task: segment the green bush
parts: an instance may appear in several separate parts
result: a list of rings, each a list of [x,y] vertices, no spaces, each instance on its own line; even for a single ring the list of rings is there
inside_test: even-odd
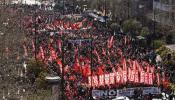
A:
[[[33,60],[29,61],[29,62],[27,66],[28,74],[29,79],[32,80],[34,79],[35,80],[34,83],[37,87],[39,89],[47,89],[48,86],[46,81],[45,78],[47,74],[46,66],[45,63],[44,63],[40,61]]]
[[[159,48],[155,51],[159,54],[161,54],[163,51],[167,49],[166,46],[163,46]]]
[[[175,52],[171,50],[170,49],[165,47],[166,46],[163,46],[159,48],[159,50],[158,48],[156,52],[163,58],[163,62],[164,66],[165,66],[170,70],[174,70],[175,62]],[[171,53],[171,58],[169,59],[167,58],[169,53],[170,55]]]
[[[164,61],[164,64],[167,66],[174,66],[175,65],[175,61],[173,60],[168,60]]]
[[[172,54],[172,58],[175,62],[175,52],[173,52]]]
[[[157,49],[163,46],[164,44],[165,46],[165,42],[161,40],[155,40],[153,41],[154,43],[154,48]]]
[[[45,79],[46,75],[47,77],[47,73],[43,72],[41,72],[38,77],[37,76],[35,83],[36,81],[36,84],[37,88],[42,89],[47,89],[48,85],[46,80]]]
[[[167,44],[174,44],[175,42],[175,32],[173,31],[171,32],[166,36],[166,40]]]
[[[27,66],[27,70],[29,74],[32,73],[36,76],[34,77],[38,77],[41,72],[46,72],[46,71],[45,67],[46,69],[45,65],[46,66],[43,62],[34,60],[33,60],[29,61],[29,62]]]
[[[115,30],[119,28],[121,26],[116,23],[112,23],[110,26],[112,30]]]

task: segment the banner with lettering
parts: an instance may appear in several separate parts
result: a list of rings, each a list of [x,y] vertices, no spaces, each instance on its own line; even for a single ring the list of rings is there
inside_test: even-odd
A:
[[[119,71],[106,74],[98,75],[96,75],[88,76],[88,86],[91,87],[97,87],[107,85],[123,84],[125,84],[127,82],[135,83],[139,83],[147,85],[153,85],[153,81],[156,80],[156,82],[160,83],[158,82],[161,80],[157,80],[160,78],[155,78],[153,77],[154,73],[150,72],[140,71],[140,72],[136,70],[135,71],[133,70],[128,70],[130,71],[125,70],[121,70],[123,71]]]
[[[137,87],[135,88],[131,88],[121,89],[117,89],[103,90],[92,90],[92,96],[95,97],[101,98],[105,97],[109,97],[122,96],[132,97],[134,95],[134,91],[137,90],[141,90],[142,91],[142,95],[147,95],[151,93],[152,94],[161,94],[161,89],[158,87]]]

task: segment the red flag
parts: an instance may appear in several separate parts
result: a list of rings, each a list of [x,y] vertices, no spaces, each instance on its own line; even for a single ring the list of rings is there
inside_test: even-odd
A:
[[[104,74],[100,75],[99,76],[99,86],[103,86],[104,84]]]
[[[137,71],[136,69],[134,74],[135,74],[134,78],[134,82],[137,83],[139,82],[138,70]]]
[[[59,65],[58,68],[59,66],[58,70],[59,68],[62,74],[62,66],[63,68],[62,63],[61,61],[58,57],[56,61],[57,63],[57,65]]]
[[[153,83],[153,74],[151,73],[149,73],[149,85],[152,85]]]
[[[74,81],[75,81],[76,77],[75,75],[71,75],[69,78],[69,80]]]
[[[120,83],[122,78],[122,74],[120,72],[116,72],[116,83]]]
[[[32,51],[35,52],[35,46],[33,38],[32,41]]]
[[[160,86],[160,77],[159,73],[156,73],[157,81],[157,85]]]
[[[154,73],[155,70],[155,67],[153,65],[150,69],[153,76],[153,81],[155,77],[155,74],[154,76],[155,71]]]
[[[71,25],[72,30],[77,30],[78,28],[76,24],[77,23],[75,23]]]
[[[123,70],[122,69],[119,65],[117,71],[121,73],[122,73]]]
[[[128,71],[128,79],[130,82],[131,78],[131,68],[129,66]]]
[[[150,69],[150,65],[148,63],[147,67],[147,71],[149,74]]]
[[[57,57],[57,55],[53,47],[50,47],[50,56],[49,60],[51,60],[51,61],[56,59]]]
[[[143,69],[141,65],[140,65],[138,61],[136,61],[136,66],[138,71],[141,72]]]
[[[121,49],[119,48],[117,48],[117,51],[120,56],[123,57],[123,53]]]
[[[57,44],[60,52],[62,52],[62,43],[61,39],[58,39]]]
[[[93,87],[92,80],[92,76],[88,76],[88,85],[89,87]]]
[[[87,64],[83,67],[83,75],[86,77],[90,75],[91,75],[91,71],[90,66],[91,65]]]
[[[153,65],[150,69],[152,74],[153,73],[154,73],[155,68],[154,67]]]
[[[133,70],[130,69],[132,68],[128,68],[128,77],[129,81],[133,82],[134,80],[135,75],[135,71]]]
[[[75,57],[74,58],[76,62],[78,59],[78,48],[76,47],[74,51],[74,55]]]
[[[145,73],[146,72],[142,71],[140,73],[140,83],[144,83],[145,81]]]
[[[93,53],[97,56],[98,62],[99,63],[101,63],[101,60],[99,55],[96,49],[94,49]]]
[[[79,65],[79,60],[77,59],[75,59],[75,63],[74,63],[73,67],[76,72],[81,72],[80,63]]]
[[[95,74],[93,77],[92,75],[92,86],[96,86],[97,88],[98,84],[98,78]]]
[[[128,59],[129,67],[132,68],[133,66],[133,61],[130,59]]]
[[[123,70],[122,75],[124,84],[125,83],[126,83],[128,78],[127,77],[127,70]]]
[[[79,24],[77,23],[75,23],[75,30],[78,30],[79,28]]]
[[[23,45],[24,52],[24,56],[28,56],[27,49],[25,45]]]
[[[149,73],[147,72],[145,72],[145,78],[144,76],[145,82],[143,83],[148,84],[149,84]]]
[[[102,49],[102,53],[105,57],[106,53],[106,51],[103,47]]]
[[[122,61],[123,69],[125,72],[127,69],[126,61],[124,57]]]
[[[162,72],[162,80],[164,83],[165,79],[165,72]]]
[[[115,84],[115,73],[110,73],[110,80],[109,84]]]
[[[135,71],[137,68],[137,63],[135,59],[133,62],[133,70]]]
[[[66,31],[68,27],[67,23],[64,23],[63,26]]]
[[[127,37],[125,35],[124,39],[124,43],[126,46],[127,42]]]
[[[83,24],[82,22],[78,22],[77,21],[76,26],[78,29],[82,28]]]
[[[89,22],[86,28],[90,28],[93,24],[93,20]]]
[[[104,81],[105,85],[109,85],[110,81],[110,74],[105,74],[104,77]]]
[[[41,58],[44,59],[45,58],[44,54],[44,50],[43,50],[42,46],[40,46]]]
[[[69,69],[69,66],[67,64],[64,68],[64,73],[68,73]]]
[[[82,20],[83,24],[86,20],[87,22],[87,18],[85,18]]]
[[[99,66],[97,70],[97,74],[100,75],[104,74],[104,65],[100,66]]]
[[[109,39],[108,40],[108,48],[111,48],[113,45],[114,37],[113,36]]]

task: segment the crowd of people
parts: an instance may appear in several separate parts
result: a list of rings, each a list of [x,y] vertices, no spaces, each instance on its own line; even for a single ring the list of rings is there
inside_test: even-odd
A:
[[[153,50],[147,49],[140,49],[138,44],[136,38],[129,33],[123,33],[122,28],[116,32],[111,30],[103,23],[96,21],[90,17],[84,16],[78,17],[72,14],[68,15],[63,15],[59,14],[53,15],[37,14],[37,16],[28,16],[25,18],[24,25],[27,31],[26,36],[26,41],[23,45],[26,58],[28,56],[30,51],[32,56],[48,65],[48,71],[53,74],[61,76],[64,72],[65,88],[65,94],[68,100],[72,100],[76,98],[82,100],[89,97],[91,88],[89,88],[87,84],[88,82],[88,76],[93,75],[99,75],[112,72],[119,70],[123,67],[123,62],[125,59],[127,67],[132,68],[133,63],[136,62],[140,65],[142,70],[155,73],[156,72],[160,73],[159,66],[156,66],[154,59],[148,58],[147,59],[147,55],[153,53]],[[106,89],[118,87],[122,85],[117,85],[113,86],[109,86],[99,87],[98,88]],[[136,67],[137,70],[140,70],[140,67]],[[165,76],[160,74],[162,78]],[[122,86],[127,87],[126,84]],[[97,88],[96,86],[92,88]]]
[[[117,31],[113,31],[104,23],[98,21],[86,16],[81,15],[77,16],[76,14],[63,15],[58,12],[53,12],[49,13],[41,10],[36,11],[30,6],[24,9],[31,13],[31,15],[21,16],[23,21],[19,24],[23,23],[23,27],[26,31],[26,37],[24,40],[22,47],[24,52],[24,56],[25,60],[28,58],[34,58],[38,60],[43,61],[47,66],[48,73],[57,75],[61,76],[64,72],[64,84],[65,98],[72,100],[76,99],[80,100],[89,99],[91,93],[91,89],[104,89],[117,88],[139,86],[148,86],[144,84],[134,84],[130,83],[126,84],[121,84],[105,86],[97,87],[89,87],[87,83],[88,83],[88,76],[99,75],[114,72],[123,69],[124,60],[127,67],[132,69],[135,61],[142,67],[136,67],[135,69],[139,70],[141,69],[146,71],[155,73],[159,73],[161,78],[169,80],[165,73],[162,74],[161,65],[157,65],[155,60],[155,56],[151,57],[147,56],[154,53],[153,49],[145,48],[141,48],[139,44],[140,42],[137,38],[130,33],[124,33],[121,28]],[[16,12],[21,9],[14,8]],[[157,81],[153,85],[157,86]]]

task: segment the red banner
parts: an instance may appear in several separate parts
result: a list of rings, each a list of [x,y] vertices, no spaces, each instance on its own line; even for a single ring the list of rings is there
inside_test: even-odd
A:
[[[141,70],[140,72],[137,70],[131,70],[129,67],[127,72],[127,69],[126,71],[124,70],[106,74],[98,75],[89,76],[88,78],[88,82],[89,86],[96,87],[107,85],[123,84],[128,83],[126,82],[141,83],[147,85],[153,85],[154,76],[153,78],[154,73]],[[159,85],[160,83],[160,81],[158,73],[157,75],[157,81]]]

